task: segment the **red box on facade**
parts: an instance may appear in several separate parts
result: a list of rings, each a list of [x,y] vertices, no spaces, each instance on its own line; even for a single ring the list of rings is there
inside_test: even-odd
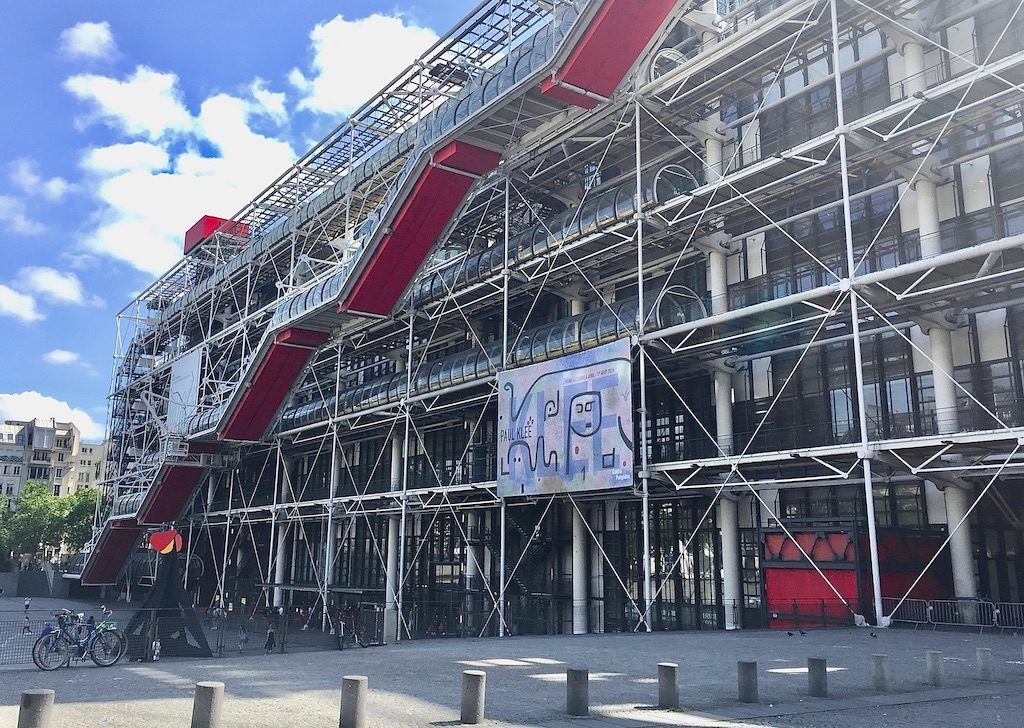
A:
[[[238,237],[248,237],[251,229],[247,224],[209,215],[205,215],[186,232],[184,238],[184,255],[189,253],[203,243],[224,226],[222,232],[227,235]]]

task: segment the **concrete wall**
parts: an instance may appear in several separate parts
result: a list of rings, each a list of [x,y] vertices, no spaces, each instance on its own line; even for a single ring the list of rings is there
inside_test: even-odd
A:
[[[27,596],[64,599],[68,597],[68,583],[57,570],[47,564],[48,568],[44,571],[27,570],[14,572],[0,572],[0,586],[4,589],[4,597],[23,597]]]

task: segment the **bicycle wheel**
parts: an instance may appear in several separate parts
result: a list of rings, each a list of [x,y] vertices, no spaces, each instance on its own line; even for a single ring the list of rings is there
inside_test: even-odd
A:
[[[97,666],[104,667],[113,665],[119,660],[124,651],[124,640],[118,632],[110,630],[97,633],[91,641],[89,649],[89,654],[92,660]]]
[[[33,646],[32,653],[33,662],[40,669],[46,671],[52,671],[68,664],[74,648],[71,642],[59,633],[54,633],[39,637]]]

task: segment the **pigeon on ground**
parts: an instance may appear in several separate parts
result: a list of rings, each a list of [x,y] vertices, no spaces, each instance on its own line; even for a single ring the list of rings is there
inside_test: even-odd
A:
[[[878,637],[877,633],[871,632],[870,635],[871,638],[877,639]]]
[[[787,635],[790,636],[794,636],[794,633],[790,631],[787,631]]]
[[[807,632],[801,629],[799,630],[798,630],[800,635],[803,636],[804,636],[808,633]]]

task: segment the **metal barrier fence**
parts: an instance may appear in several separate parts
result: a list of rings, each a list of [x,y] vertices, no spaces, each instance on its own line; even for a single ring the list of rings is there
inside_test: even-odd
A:
[[[941,628],[968,628],[982,630],[990,629],[1007,630],[1024,630],[1024,603],[1006,602],[995,602],[979,599],[946,599],[940,600],[906,599],[902,601],[896,598],[883,597],[883,610],[894,622],[913,625],[915,629],[925,624],[933,629]]]
[[[769,627],[791,629],[840,627],[854,625],[854,614],[851,608],[839,599],[792,599],[767,601]]]

